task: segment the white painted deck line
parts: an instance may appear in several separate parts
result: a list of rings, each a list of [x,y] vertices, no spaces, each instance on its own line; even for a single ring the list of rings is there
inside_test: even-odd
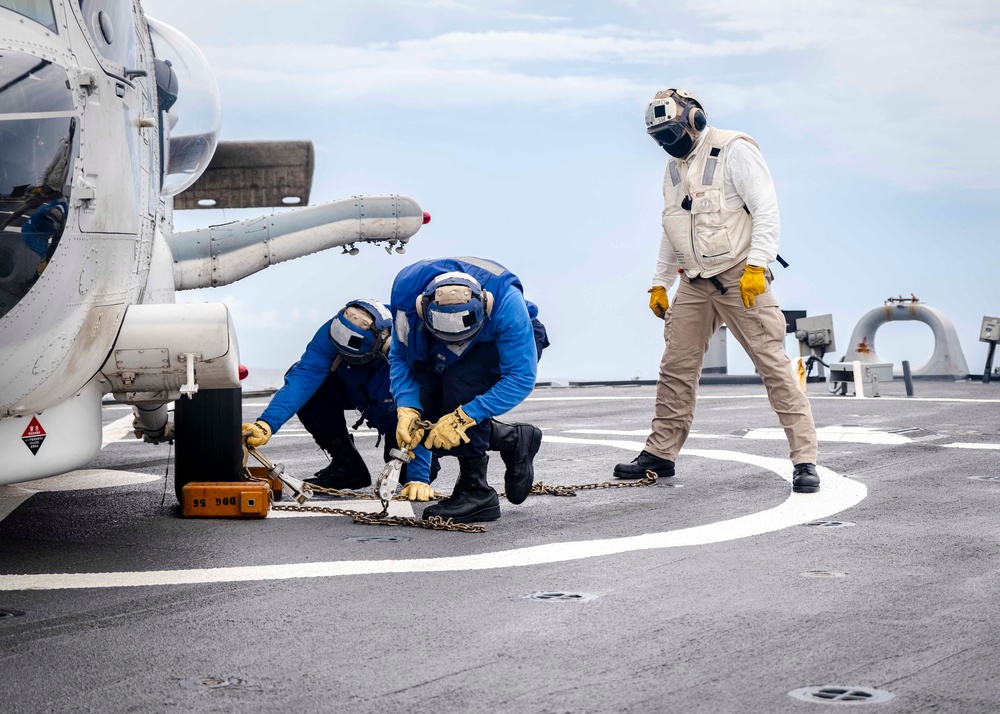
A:
[[[367,513],[381,513],[381,501],[365,499],[361,500],[319,499],[308,500],[304,505],[309,506],[329,507],[360,511]],[[301,517],[329,517],[333,516],[346,517],[340,514],[312,512],[301,512],[276,510],[272,508],[267,515],[268,519],[294,518]],[[389,503],[388,515],[412,518],[415,517],[411,502],[394,500]],[[278,506],[296,505],[289,501],[281,501]]]
[[[1000,450],[1000,444],[980,443],[975,443],[958,442],[954,443],[942,444],[940,446],[947,448],[971,449],[976,450]]]
[[[621,436],[648,436],[650,429],[636,430],[613,430],[591,429],[574,429],[572,430],[564,430],[563,433],[572,434],[612,435]],[[691,432],[687,438],[706,438],[711,439],[724,438],[722,435],[704,434],[695,432]]]
[[[927,397],[909,397],[885,396],[883,395],[878,397],[865,397],[868,401],[875,399],[880,402],[891,401],[920,402],[926,402],[937,403],[941,402],[950,403],[1000,403],[1000,399],[949,398]],[[828,394],[808,394],[809,398],[830,399],[846,399],[853,400],[854,397],[843,396]]]
[[[655,399],[655,395],[651,395],[593,396],[586,396],[530,397],[524,400],[541,402],[554,401],[624,401],[651,400]],[[877,398],[880,402],[891,401],[922,402],[936,403],[940,402],[953,403],[967,403],[982,404],[995,403],[1000,404],[1000,399],[943,398],[897,397],[881,396]],[[767,393],[734,395],[698,395],[698,401],[718,400],[767,399]],[[854,400],[850,397],[828,394],[810,393],[806,396],[811,399],[825,399]]]
[[[900,445],[912,443],[911,440],[900,434],[890,433],[866,427],[831,426],[827,427],[817,428],[817,440],[821,442],[836,442],[859,443],[881,445]],[[744,435],[744,439],[765,440],[787,440],[786,434],[782,428],[761,428],[752,430]]]
[[[127,415],[122,417],[110,423],[103,427],[103,433],[102,448],[113,442],[116,442],[125,436],[133,433],[133,422],[134,416],[131,412]],[[140,439],[133,439],[132,440],[137,443],[145,443]]]
[[[277,433],[273,434],[271,439],[286,435],[301,436],[311,436],[305,428],[301,427],[293,427],[283,426]],[[377,437],[379,433],[375,429],[364,429],[360,428],[356,430],[350,430],[348,432],[356,437]]]
[[[106,488],[128,486],[158,481],[162,480],[162,476],[132,472],[104,469],[75,470],[66,474],[20,483],[18,485],[33,492],[56,492]]]
[[[25,489],[19,485],[6,485],[0,486],[0,522],[4,519],[18,507],[37,492]]]
[[[0,591],[125,587],[274,580],[393,573],[417,573],[484,570],[537,565],[648,550],[700,545],[750,537],[829,517],[855,505],[867,496],[867,487],[818,465],[823,482],[821,491],[816,494],[789,494],[788,498],[775,508],[720,522],[671,531],[657,532],[628,537],[557,543],[470,555],[415,559],[343,561],[245,566],[221,568],[127,572],[13,575],[0,576]],[[731,451],[685,450],[684,455],[749,463],[770,470],[790,482],[792,466],[788,460],[749,455]],[[587,440],[564,437],[546,437],[550,442],[606,445],[635,452],[642,449],[643,443],[612,440]]]

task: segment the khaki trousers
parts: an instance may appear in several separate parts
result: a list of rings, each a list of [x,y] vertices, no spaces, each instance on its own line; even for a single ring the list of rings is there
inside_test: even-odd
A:
[[[770,270],[766,273],[768,290],[755,298],[755,307],[745,308],[739,290],[739,281],[743,274],[745,263],[740,263],[715,277],[729,290],[724,295],[707,279],[690,280],[684,275],[665,320],[664,335],[666,346],[660,366],[651,431],[645,449],[658,457],[675,461],[689,433],[695,410],[698,384],[705,354],[716,331],[724,322],[752,360],[765,386],[770,404],[786,434],[792,463],[817,463],[817,438],[809,401],[799,388],[783,346],[786,322],[776,299],[770,289]]]

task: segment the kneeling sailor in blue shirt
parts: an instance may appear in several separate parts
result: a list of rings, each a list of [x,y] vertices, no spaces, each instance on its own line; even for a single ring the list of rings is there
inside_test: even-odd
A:
[[[267,408],[254,423],[242,425],[243,436],[248,445],[256,447],[265,444],[295,413],[320,448],[330,456],[330,464],[316,473],[307,483],[335,489],[360,489],[371,485],[371,474],[347,427],[344,410],[358,409],[362,416],[355,427],[364,422],[385,438],[384,461],[389,462],[389,450],[396,447],[396,410],[390,391],[388,353],[392,323],[390,314],[384,304],[374,300],[353,300],[318,330],[300,359],[285,373],[284,384],[273,396]],[[431,455],[426,449],[416,448],[413,460],[402,468],[400,482],[404,484],[403,495],[410,500],[426,501],[432,494],[429,483],[440,469],[435,458],[432,472]]]
[[[516,505],[524,501],[533,485],[533,460],[543,439],[539,428],[526,424],[505,424],[493,418],[518,406],[534,388],[539,356],[548,343],[545,328],[537,319],[537,308],[525,300],[518,276],[493,261],[470,257],[423,260],[401,270],[394,282],[390,299],[394,323],[389,359],[392,391],[398,414],[396,438],[401,448],[415,449],[421,442],[436,455],[452,455],[458,458],[460,474],[451,496],[423,510],[423,518],[438,516],[460,523],[497,520],[501,515],[496,491],[487,484],[488,450],[499,451],[505,466],[505,498]],[[416,423],[422,419],[435,422],[427,432]]]

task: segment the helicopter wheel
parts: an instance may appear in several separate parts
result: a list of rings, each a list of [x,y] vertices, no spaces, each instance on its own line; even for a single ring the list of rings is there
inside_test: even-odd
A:
[[[174,478],[177,500],[182,501],[182,489],[187,483],[201,481],[238,481],[243,479],[241,426],[242,410],[242,390],[240,387],[199,391],[190,398],[184,396],[177,400],[174,407],[175,461]]]

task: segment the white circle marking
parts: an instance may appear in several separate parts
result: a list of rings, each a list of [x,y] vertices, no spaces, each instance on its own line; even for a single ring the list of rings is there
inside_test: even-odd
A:
[[[364,560],[132,572],[10,575],[0,576],[0,591],[125,587],[274,580],[393,573],[417,573],[521,567],[612,555],[627,552],[707,544],[750,537],[829,517],[855,505],[867,496],[867,487],[818,465],[823,487],[818,494],[791,494],[784,502],[774,508],[724,521],[676,530],[616,538],[554,543],[472,555],[398,560]],[[747,463],[771,470],[790,483],[792,468],[788,460],[757,456],[732,451],[684,450],[684,455]],[[612,440],[595,440],[545,436],[549,443],[606,445],[636,452],[644,447],[643,443]]]

